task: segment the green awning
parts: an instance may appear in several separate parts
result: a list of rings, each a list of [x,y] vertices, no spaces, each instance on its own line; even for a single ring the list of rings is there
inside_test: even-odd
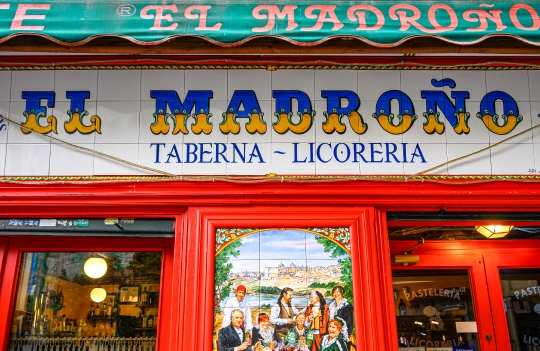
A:
[[[155,45],[176,37],[188,36],[199,37],[221,46],[234,46],[258,37],[274,37],[302,46],[315,45],[332,38],[355,38],[378,47],[393,47],[413,37],[435,37],[456,44],[470,45],[492,36],[512,37],[534,45],[540,45],[540,2],[525,3],[508,1],[499,2],[455,1],[448,2],[410,1],[405,2],[385,1],[356,2],[352,1],[293,2],[275,1],[173,1],[163,0],[155,1],[129,0],[125,2],[97,0],[45,0],[22,3],[18,1],[0,1],[0,43],[20,35],[38,35],[64,45],[81,45],[95,38],[107,36],[120,37],[141,45]]]

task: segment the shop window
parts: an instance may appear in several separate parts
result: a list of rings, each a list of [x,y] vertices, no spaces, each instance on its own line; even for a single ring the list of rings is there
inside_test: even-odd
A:
[[[510,339],[511,350],[540,350],[540,269],[506,269],[500,271],[501,283]]]
[[[353,309],[352,267],[350,253],[350,235],[348,228],[311,228],[307,229],[217,229],[216,236],[214,348],[222,351],[226,348],[252,346],[259,350],[289,350],[316,351],[322,349],[333,351],[355,350],[355,331]]]
[[[400,350],[410,350],[439,348],[443,350],[459,349],[461,347],[466,350],[477,350],[479,345],[476,322],[469,278],[467,270],[432,270],[428,271],[393,271],[394,305],[397,321],[398,339]]]
[[[9,350],[123,350],[127,351],[144,350],[156,350],[156,331],[159,324],[158,309],[162,261],[162,252],[27,252],[22,255],[16,296],[14,301]]]

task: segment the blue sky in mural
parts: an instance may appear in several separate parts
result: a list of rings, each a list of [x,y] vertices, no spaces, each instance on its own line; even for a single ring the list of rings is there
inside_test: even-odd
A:
[[[230,261],[233,265],[232,272],[258,270],[255,260],[260,260],[261,270],[267,265],[276,265],[282,262],[286,267],[292,263],[303,266],[317,266],[321,265],[328,266],[337,264],[337,260],[330,257],[329,254],[324,252],[322,245],[315,240],[316,235],[296,230],[288,230],[284,231],[276,230],[265,230],[259,233],[254,234],[242,239],[242,245],[239,249],[241,259],[231,259]],[[275,261],[275,264],[271,264],[269,260]]]

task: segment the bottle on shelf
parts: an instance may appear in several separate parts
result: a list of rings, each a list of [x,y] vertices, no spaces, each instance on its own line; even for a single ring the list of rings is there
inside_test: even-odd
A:
[[[94,310],[94,305],[92,302],[91,305],[90,309],[88,313],[88,317],[90,318],[94,316],[95,311]]]
[[[400,302],[398,306],[399,310],[399,315],[402,316],[406,316],[407,314],[406,304],[404,303],[403,299],[400,299]]]
[[[144,286],[144,290],[141,295],[141,304],[144,305],[148,304],[148,294],[146,286],[145,288]]]
[[[154,328],[154,317],[152,313],[151,312],[147,318],[147,328]]]
[[[107,312],[107,307],[104,301],[101,306],[102,306],[101,309],[101,316],[104,317],[106,316]]]
[[[107,306],[106,312],[106,316],[110,318],[112,313],[112,301],[113,300],[109,299],[109,302]]]
[[[143,326],[143,320],[142,311],[141,313],[140,311],[139,316],[137,319],[137,326],[140,328],[144,327]]]

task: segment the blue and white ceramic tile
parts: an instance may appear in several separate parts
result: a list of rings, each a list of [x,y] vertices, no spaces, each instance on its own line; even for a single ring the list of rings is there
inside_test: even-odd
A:
[[[125,164],[97,155],[94,158],[94,175],[136,175],[138,171],[137,167]],[[95,150],[99,152],[125,160],[136,164],[138,160],[138,144],[127,144],[113,143],[115,144],[95,143]]]
[[[227,70],[185,70],[185,86],[184,90],[186,94],[190,90],[209,90],[213,91],[213,100],[227,100],[230,98],[227,94]]]
[[[487,92],[486,83],[486,74],[484,70],[468,70],[464,71],[452,70],[443,70],[443,78],[448,78],[453,80],[455,84],[454,89],[447,86],[444,87],[444,91],[452,101],[451,96],[452,91],[469,91],[469,101],[481,101]],[[428,90],[437,90],[437,87],[432,89],[425,89]]]
[[[279,175],[296,174],[315,174],[315,159],[314,157],[311,163],[310,152],[311,145],[307,143],[298,143],[295,150],[295,146],[290,143],[272,143],[272,163],[271,172]]]
[[[484,175],[491,175],[491,161],[490,159],[491,155],[489,150],[483,152],[452,163],[448,165],[448,175],[469,175],[473,174]],[[479,144],[456,144],[448,145],[447,155],[449,161],[453,160],[480,150],[488,146],[487,142],[483,144],[477,143]]]
[[[321,90],[348,90],[357,93],[358,89],[358,71],[352,70],[315,70],[315,100],[322,100],[326,101],[321,95]]]
[[[512,70],[500,71],[494,71],[488,70],[486,73],[486,80],[487,92],[496,91],[503,91],[509,94],[516,101],[529,101],[529,77],[527,71]]]
[[[361,160],[354,155],[355,147],[354,143],[347,143],[329,142],[327,143],[318,143],[315,145],[316,161],[316,166],[315,170],[317,175],[334,174],[341,174],[360,175],[360,164]]]
[[[6,159],[5,176],[49,176],[50,144],[7,144]]]
[[[0,71],[0,101],[10,101],[11,97],[12,76],[12,72],[10,71]]]
[[[391,90],[400,90],[401,86],[401,71],[397,70],[393,71],[377,70],[361,70],[357,72],[358,82],[358,94],[362,103],[366,100],[370,100],[377,101],[384,92]]]
[[[227,86],[228,91],[227,94],[227,99],[230,99],[236,90],[253,90],[260,103],[262,99],[270,101],[272,94],[271,72],[264,69],[251,69],[249,70],[228,70],[227,73],[228,77]]]
[[[82,150],[76,149],[64,144],[60,144],[56,142],[51,143],[50,158],[50,168],[49,175],[52,176],[87,175],[93,175],[93,154]],[[94,143],[90,144],[76,144],[79,146],[92,150],[94,149]]]
[[[71,110],[70,102],[66,101],[61,101],[56,103],[54,108],[51,109],[53,114],[57,119],[57,130],[58,134],[53,136],[61,140],[72,143],[94,144],[97,131],[92,132],[88,134],[83,134],[77,131],[71,134],[66,131],[65,124],[68,122],[70,118],[66,111]],[[89,126],[94,124],[90,121],[91,117],[97,114],[97,106],[95,101],[86,101],[85,105],[85,109],[89,114],[81,119],[84,126]],[[101,124],[104,119],[100,116]]]
[[[314,123],[312,127],[315,131],[315,142],[341,142],[358,143],[360,140],[360,135],[355,132],[352,128],[347,115],[341,116],[341,124],[344,125],[345,132],[341,134],[335,130],[330,134],[325,132],[322,124],[326,122],[326,118],[323,113],[326,112],[328,115],[326,100],[317,100],[314,105],[317,112],[314,119]],[[366,117],[362,116],[362,120],[366,123]]]
[[[156,143],[163,143],[170,144],[175,143],[180,145],[183,141],[185,136],[181,132],[175,135],[172,134],[174,127],[174,120],[171,118],[167,119],[169,126],[169,130],[167,134],[154,134],[151,129],[151,125],[155,122],[155,118],[153,115],[155,112],[155,101],[141,101],[139,120],[139,143],[143,144]]]
[[[536,70],[530,70],[526,72],[528,73],[529,90],[529,97],[530,101],[540,101],[540,71]]]
[[[467,125],[469,129],[469,133],[458,134],[447,120],[446,136],[447,142],[449,144],[460,144],[464,143],[469,144],[482,143],[489,143],[490,137],[490,132],[482,121],[482,119],[477,117],[477,114],[480,110],[480,101],[466,101],[466,109],[469,114],[469,118],[467,122]]]
[[[266,131],[263,135],[256,131],[253,135],[246,130],[246,126],[249,122],[249,118],[237,118],[236,120],[240,127],[239,134],[228,133],[230,134],[224,134],[227,138],[227,143],[239,143],[243,142],[254,143],[268,143],[272,142],[272,137],[275,135],[272,127],[273,115],[273,102],[268,100],[259,100],[259,105],[263,114],[262,119],[266,124]],[[220,110],[217,111],[214,119],[214,124],[217,132],[219,130],[219,125],[223,120],[222,113],[226,112],[227,102],[224,102],[225,108],[220,114]]]
[[[531,111],[531,104],[527,101],[525,102],[518,102],[519,113],[523,118],[515,127],[512,131],[506,134],[499,135],[492,132],[489,133],[490,137],[490,143],[493,144],[504,140],[531,128],[532,124]],[[533,131],[529,131],[515,138],[510,140],[506,143],[533,143]],[[497,109],[498,114],[503,114],[503,107]],[[503,123],[500,117],[500,124]],[[508,123],[512,123],[509,120]]]
[[[183,146],[180,143],[176,144],[167,143],[162,145],[146,143],[138,145],[138,164],[147,167],[165,172],[175,175],[182,175],[183,171],[183,163],[178,162],[173,146],[176,145],[176,149],[180,155]],[[162,175],[162,174],[149,170],[138,168],[138,175]]]
[[[447,162],[447,144],[433,144],[421,143],[417,145],[421,151],[421,156],[411,156],[410,153],[407,160],[408,162],[403,164],[404,166],[404,173],[408,175],[414,174],[425,171],[431,168],[436,167],[446,162]],[[428,175],[448,175],[447,166],[442,167],[424,174]],[[415,150],[417,155],[420,155],[420,151],[416,151],[415,148],[414,143],[407,145],[413,154]]]
[[[55,71],[51,70],[36,71],[32,70],[27,70],[23,71],[12,71],[11,90],[11,101],[25,101],[22,97],[22,91],[55,91],[54,80],[54,75]]]
[[[244,143],[236,143],[236,149],[233,144],[229,143],[227,146],[227,151],[226,155],[229,162],[226,165],[227,170],[226,175],[258,175],[271,173],[272,157],[272,143]],[[215,150],[212,154],[212,160],[216,160]]]
[[[98,101],[97,112],[102,121],[102,133],[96,135],[95,140],[96,144],[105,143],[110,143],[127,144],[138,143],[139,135],[140,101]]]
[[[207,144],[203,145],[196,143],[184,143],[182,146],[182,150],[180,156],[181,160],[183,163],[183,175],[223,175],[227,174],[227,164],[220,159],[219,163],[215,162],[215,154],[216,150],[212,147],[212,144]],[[203,163],[201,162],[201,157],[203,157]],[[211,152],[208,154],[205,152]]]
[[[100,70],[98,73],[98,101],[139,101],[141,90],[141,70]]]
[[[432,134],[428,134],[424,129],[424,125],[427,121],[427,119],[423,114],[426,110],[426,104],[424,99],[419,101],[413,101],[417,118],[407,132],[403,133],[403,142],[410,143],[442,144],[446,144],[446,137],[447,133],[454,132],[451,126],[446,119],[442,111],[438,110],[440,115],[438,120],[444,125],[444,130],[442,134],[435,132]]]
[[[377,118],[372,117],[376,112],[377,101],[369,100],[363,100],[359,110],[364,122],[369,126],[367,130],[364,134],[360,135],[360,142],[365,143],[371,143],[373,142],[378,143],[382,142],[403,143],[403,134],[392,134],[383,129],[379,123]],[[393,122],[394,124],[399,122],[397,116],[399,111],[397,102],[394,99],[391,103],[391,108],[392,112],[395,116]],[[417,120],[413,122],[413,125],[419,123],[418,117]]]
[[[97,90],[98,70],[59,70],[55,71],[54,80],[54,89],[56,93],[56,101],[70,101],[66,96],[67,91],[89,91],[89,97],[85,100],[88,102],[97,100]]]
[[[7,143],[8,137],[8,125],[10,124],[5,118],[5,117],[9,118],[10,114],[9,115],[10,103],[6,101],[0,101],[0,144],[5,143]]]
[[[6,157],[7,148],[7,144],[0,144],[0,176],[4,176],[5,175]]]
[[[307,94],[312,102],[316,100],[315,91],[315,70],[309,69],[304,70],[302,69],[283,69],[283,70],[272,71],[272,90],[299,90]]]
[[[379,174],[390,175],[404,175],[404,164],[395,162],[386,162],[386,143],[365,143],[365,151],[361,154],[363,154],[367,162],[361,161],[360,164],[360,175],[375,175]],[[403,147],[403,144],[396,144],[399,152],[399,146]],[[387,146],[392,148],[389,151],[393,151],[393,145]],[[409,148],[408,144],[406,148]],[[390,160],[394,160],[391,157]],[[413,149],[408,151],[413,151]]]
[[[8,123],[7,127],[8,135],[7,143],[24,144],[48,144],[52,141],[45,136],[38,133],[32,132],[25,134],[21,131],[21,127],[12,123]],[[22,112],[25,112],[26,106],[25,102],[15,101],[17,102],[11,102],[9,108],[9,117],[11,120],[20,124],[24,123],[26,119]],[[53,109],[48,107],[46,117],[40,118],[38,123],[43,126],[47,125],[47,117],[53,114]],[[59,136],[51,132],[49,135],[57,137]]]
[[[140,94],[141,101],[156,101],[150,95],[150,90],[171,90],[176,91],[181,101],[184,101],[186,95],[184,88],[185,84],[184,80],[185,72],[184,70],[142,70],[141,75],[141,87]]]
[[[433,79],[439,81],[443,78],[442,71],[428,70],[402,70],[401,73],[401,81],[400,90],[407,95],[410,99],[414,101],[418,101],[423,100],[421,96],[421,90],[437,90],[442,91],[443,89],[434,87],[431,83]]]
[[[492,173],[501,175],[508,174],[528,174],[529,169],[533,168],[535,164],[534,153],[534,149],[532,144],[509,144],[505,143],[490,150],[491,156]]]

